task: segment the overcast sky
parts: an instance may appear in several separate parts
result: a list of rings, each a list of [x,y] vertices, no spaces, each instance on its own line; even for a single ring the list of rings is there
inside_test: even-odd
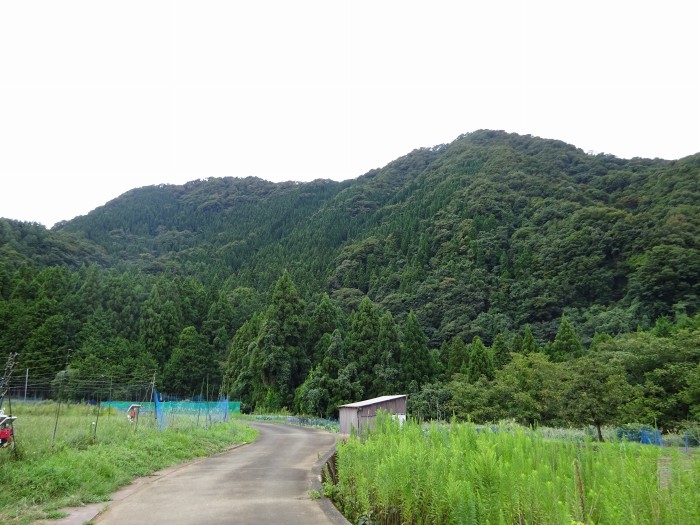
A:
[[[364,0],[180,1],[21,0],[0,3],[0,216],[50,225],[86,213],[132,188],[161,183],[179,183],[211,176],[255,176],[272,180],[351,179],[417,148],[450,142],[462,133],[487,128],[560,139],[584,149],[626,157],[679,158],[700,151],[700,3],[696,0],[450,1]]]

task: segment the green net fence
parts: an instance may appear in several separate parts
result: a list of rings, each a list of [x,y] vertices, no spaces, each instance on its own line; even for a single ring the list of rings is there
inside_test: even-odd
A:
[[[154,402],[111,401],[101,403],[105,407],[111,407],[118,411],[126,414],[131,406],[135,404],[140,405],[139,417],[156,417],[159,428],[163,429],[175,423],[180,416],[196,417],[208,425],[225,422],[229,420],[231,413],[240,413],[241,402],[236,401],[229,401],[224,398],[217,401],[160,401],[157,394]]]

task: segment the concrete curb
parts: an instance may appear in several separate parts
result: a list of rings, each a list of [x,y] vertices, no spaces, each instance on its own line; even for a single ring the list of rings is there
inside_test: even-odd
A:
[[[323,468],[336,451],[337,447],[337,443],[328,450],[325,454],[321,455],[312,468],[314,474],[311,489],[316,490],[323,494],[322,477]],[[329,498],[323,496],[317,501],[330,523],[337,525],[351,525],[349,521],[344,517]]]

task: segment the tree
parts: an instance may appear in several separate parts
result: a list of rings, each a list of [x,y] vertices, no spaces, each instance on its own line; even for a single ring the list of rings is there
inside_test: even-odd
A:
[[[236,331],[232,340],[226,365],[225,382],[228,386],[229,395],[251,406],[255,406],[258,400],[253,393],[263,390],[261,377],[255,368],[254,356],[258,354],[257,348],[265,317],[261,314],[255,314]]]
[[[311,319],[310,328],[310,346],[313,350],[313,362],[319,362],[322,356],[322,350],[318,345],[322,337],[326,334],[331,334],[339,327],[340,313],[336,305],[330,299],[327,293],[324,293],[321,299],[315,309]]]
[[[213,388],[218,393],[221,380],[221,371],[212,347],[208,342],[206,336],[198,333],[195,327],[190,326],[183,329],[177,345],[173,350],[171,356],[166,364],[163,374],[163,390],[170,394],[185,397],[190,397],[200,392],[203,384]]]
[[[467,372],[467,378],[468,382],[473,383],[483,376],[488,379],[492,379],[494,374],[494,366],[492,357],[489,351],[484,345],[480,338],[477,335],[469,346],[469,362]]]
[[[513,353],[522,353],[523,337],[519,334],[516,333],[513,337],[511,341],[511,350],[509,350]]]
[[[319,367],[314,367],[309,373],[303,384],[296,389],[294,405],[298,413],[312,415],[320,417],[325,417],[330,394],[324,384],[328,382],[328,378],[324,376]]]
[[[499,333],[496,337],[491,347],[494,363],[494,368],[499,369],[506,365],[511,360],[511,356],[509,350],[505,334]]]
[[[555,424],[559,422],[561,398],[562,368],[560,364],[550,362],[545,354],[537,352],[530,354],[514,354],[511,362],[506,365],[500,370],[496,371],[491,394],[488,400],[492,411],[496,413],[497,419],[505,418],[514,419],[524,425],[538,425]]]
[[[687,375],[687,385],[683,392],[684,401],[689,405],[690,411],[694,418],[700,419],[700,363]]]
[[[467,371],[469,360],[469,350],[466,344],[459,337],[455,337],[450,343],[448,351],[449,352],[448,357],[447,374],[448,378],[457,373],[466,373]]]
[[[401,354],[401,343],[397,327],[390,312],[386,312],[380,317],[379,324],[378,347],[379,357],[379,361],[374,370],[374,380],[372,386],[372,392],[383,392],[387,393],[399,391],[401,382],[401,375],[399,362]]]
[[[404,389],[407,389],[410,383],[414,381],[419,386],[430,379],[431,371],[431,359],[428,344],[428,340],[423,331],[414,313],[409,311],[404,327],[401,344],[400,363],[400,383]]]
[[[277,410],[283,407],[292,407],[294,390],[303,382],[309,363],[303,344],[305,330],[308,324],[304,316],[304,305],[287,271],[285,271],[278,281],[273,292],[272,301],[267,311],[265,321],[262,326],[256,353],[251,363],[253,373],[259,375],[266,390],[267,408],[271,410]]]
[[[19,359],[19,369],[29,369],[29,377],[32,382],[46,384],[53,378],[58,371],[64,369],[68,357],[70,340],[67,338],[66,329],[68,325],[67,320],[63,315],[51,315],[43,323],[32,332],[30,337],[27,341]]]
[[[623,368],[619,362],[606,360],[597,356],[577,359],[567,364],[567,372],[563,396],[563,411],[565,419],[571,423],[583,425],[595,425],[597,432],[598,440],[603,442],[602,425],[616,423],[623,412],[624,405],[632,401],[637,394],[636,390],[627,382]]]
[[[163,299],[159,287],[154,285],[145,305],[141,329],[141,340],[145,349],[151,354],[161,367],[167,362],[173,349],[176,345],[182,329],[181,317],[173,299]]]
[[[540,348],[533,335],[530,324],[526,324],[524,330],[524,334],[522,340],[521,353],[528,354],[540,351]]]
[[[411,396],[408,401],[408,411],[415,417],[420,420],[446,420],[451,415],[449,410],[451,399],[451,394],[449,389],[442,383],[427,383],[422,385],[420,391],[416,394]]]
[[[202,333],[207,336],[217,355],[225,357],[231,338],[235,332],[232,321],[233,317],[233,308],[226,293],[222,291],[218,295],[216,301],[209,306],[205,322],[204,323]]]
[[[358,309],[351,314],[350,321],[350,328],[346,340],[346,350],[345,354],[348,361],[356,364],[357,373],[365,395],[369,397],[374,397],[378,394],[373,385],[375,366],[379,364],[379,316],[376,306],[366,295],[361,301]]]
[[[573,327],[566,316],[562,316],[559,328],[556,335],[554,342],[551,349],[551,357],[553,361],[560,362],[583,356],[584,351],[583,347]]]
[[[469,383],[464,375],[456,374],[446,386],[450,400],[446,408],[459,420],[470,420],[474,422],[484,423],[504,418],[502,408],[493,402],[493,385],[483,375],[476,383]]]

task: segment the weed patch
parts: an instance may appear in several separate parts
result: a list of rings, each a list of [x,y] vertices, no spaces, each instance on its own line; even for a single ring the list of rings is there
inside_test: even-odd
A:
[[[406,422],[402,428],[385,418],[379,418],[373,431],[339,444],[337,456],[337,484],[324,490],[352,523],[395,524],[512,524],[549,525],[634,523],[638,525],[674,523],[683,524],[700,523],[700,495],[697,489],[700,478],[700,462],[676,451],[624,442],[600,443],[591,441],[571,442],[544,438],[541,433],[515,428],[482,429],[470,424],[425,427],[413,422]]]
[[[0,457],[0,523],[23,524],[60,515],[60,508],[108,500],[111,493],[135,478],[196,457],[201,457],[222,451],[234,444],[255,440],[256,431],[238,422],[231,422],[206,428],[196,426],[194,416],[188,421],[183,419],[175,428],[159,431],[155,422],[143,417],[136,426],[128,422],[124,414],[113,411],[101,414],[97,419],[96,407],[76,406],[62,407],[58,430],[52,448],[51,439],[56,409],[49,404],[31,405],[13,405],[13,411],[18,417],[15,428],[17,455],[4,450]],[[97,420],[97,432],[94,424]]]

